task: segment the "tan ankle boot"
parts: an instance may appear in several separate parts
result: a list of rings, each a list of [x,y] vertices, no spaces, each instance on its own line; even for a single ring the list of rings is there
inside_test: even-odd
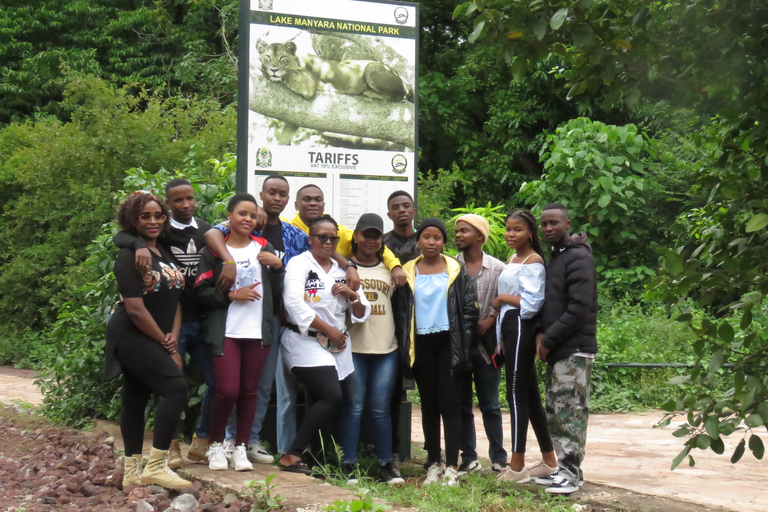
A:
[[[152,447],[149,460],[141,476],[141,483],[147,485],[155,484],[171,490],[180,490],[191,486],[192,483],[180,477],[172,470],[168,466],[168,459],[169,451],[160,450]]]
[[[178,439],[172,440],[169,450],[169,458],[168,465],[170,468],[175,470],[183,467],[184,463],[181,452],[180,443]]]
[[[201,461],[207,464],[208,462],[208,458],[206,454],[210,446],[209,438],[198,438],[196,434],[194,434],[190,447],[187,454],[187,458],[191,461]]]
[[[124,457],[124,477],[122,483],[124,489],[131,486],[141,485],[141,476],[142,472],[141,463],[142,456],[140,454],[132,457]]]

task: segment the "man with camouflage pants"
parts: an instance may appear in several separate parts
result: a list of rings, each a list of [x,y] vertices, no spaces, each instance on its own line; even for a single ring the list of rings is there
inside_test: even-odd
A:
[[[546,410],[549,430],[558,459],[558,470],[547,477],[536,479],[537,483],[548,486],[546,491],[551,494],[569,494],[578,490],[582,476],[580,467],[584,457],[589,409],[589,398],[593,361],[597,351],[596,328],[597,304],[596,269],[591,247],[585,233],[570,235],[571,222],[567,208],[560,203],[545,206],[540,221],[542,232],[552,246],[552,254],[547,267],[545,290],[545,300],[540,319],[540,331],[536,337],[538,358],[547,363],[546,382]]]

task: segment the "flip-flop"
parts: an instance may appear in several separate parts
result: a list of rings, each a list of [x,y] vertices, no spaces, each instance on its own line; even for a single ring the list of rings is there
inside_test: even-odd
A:
[[[312,476],[313,472],[303,461],[298,461],[290,465],[280,465],[281,470],[283,471],[302,474],[309,476]]]

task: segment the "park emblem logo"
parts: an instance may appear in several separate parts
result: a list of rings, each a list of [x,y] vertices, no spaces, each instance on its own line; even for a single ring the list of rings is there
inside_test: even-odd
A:
[[[258,148],[256,155],[256,159],[257,159],[256,163],[257,167],[267,168],[272,166],[272,155],[271,151],[267,148]]]
[[[397,7],[394,11],[394,16],[396,23],[401,24],[401,25],[407,23],[409,15],[407,9],[403,7]]]
[[[198,250],[194,241],[191,238],[185,250],[175,246],[171,246],[172,253],[182,267],[180,270],[183,275],[193,277],[197,275],[197,266],[200,260],[202,248]]]
[[[405,156],[401,154],[397,154],[393,156],[391,161],[392,169],[396,174],[402,174],[406,172],[408,162]]]
[[[324,283],[315,271],[310,270],[305,281],[305,292],[304,299],[307,303],[318,302],[322,299],[317,294],[318,290],[324,288]]]
[[[273,10],[273,0],[259,0],[259,9],[262,10],[266,10],[270,11]]]

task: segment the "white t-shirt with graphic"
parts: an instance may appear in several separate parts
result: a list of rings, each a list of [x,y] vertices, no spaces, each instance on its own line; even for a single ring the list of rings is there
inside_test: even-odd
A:
[[[226,337],[242,339],[262,339],[262,321],[263,303],[260,299],[255,301],[235,300],[229,306],[226,322]],[[247,287],[253,283],[258,283],[255,289],[259,294],[263,294],[261,265],[257,258],[263,247],[252,240],[250,244],[242,248],[227,247],[237,265],[237,278],[231,290]]]
[[[284,362],[289,369],[295,366],[306,367],[334,366],[341,381],[354,370],[351,352],[352,339],[348,340],[345,350],[337,353],[332,353],[322,348],[314,336],[309,336],[310,325],[317,316],[329,324],[339,329],[344,329],[348,310],[351,323],[365,322],[369,317],[371,308],[364,294],[359,295],[361,303],[366,307],[364,315],[360,318],[354,317],[348,297],[341,294],[334,296],[331,290],[336,282],[346,283],[346,276],[335,261],[331,260],[332,266],[327,273],[310,252],[306,251],[290,260],[286,267],[283,291],[283,299],[289,322],[297,326],[300,333],[285,328],[281,334]]]

